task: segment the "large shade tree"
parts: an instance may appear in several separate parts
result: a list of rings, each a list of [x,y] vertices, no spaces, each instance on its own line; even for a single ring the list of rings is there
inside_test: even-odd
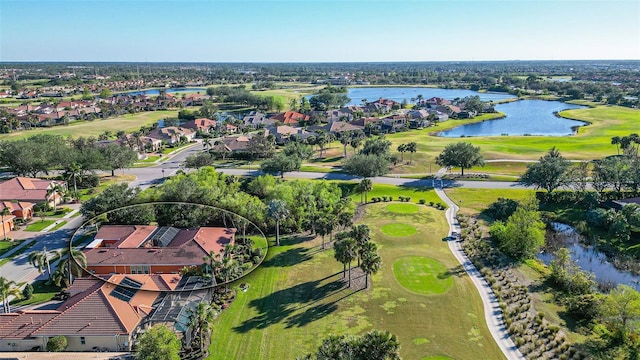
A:
[[[437,156],[436,163],[441,166],[448,167],[461,167],[461,175],[464,175],[464,170],[476,166],[484,166],[484,161],[482,156],[480,153],[480,148],[474,146],[470,143],[464,142],[459,142],[455,143],[452,143],[446,146],[444,150]]]
[[[550,192],[565,184],[567,178],[565,176],[570,167],[571,163],[563,157],[557,149],[554,146],[549,152],[539,159],[539,161],[535,163],[527,165],[527,169],[524,174],[520,177],[519,182],[524,185],[529,186],[534,186],[537,188],[542,188]]]

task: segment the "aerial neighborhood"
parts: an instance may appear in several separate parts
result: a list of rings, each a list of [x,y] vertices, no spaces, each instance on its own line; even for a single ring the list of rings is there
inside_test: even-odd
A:
[[[640,250],[640,119],[637,98],[640,93],[637,61],[578,62],[528,61],[520,62],[273,64],[56,63],[10,64],[0,70],[0,353],[35,358],[38,352],[87,352],[91,358],[182,359],[553,359],[628,358],[637,351],[640,315]]]

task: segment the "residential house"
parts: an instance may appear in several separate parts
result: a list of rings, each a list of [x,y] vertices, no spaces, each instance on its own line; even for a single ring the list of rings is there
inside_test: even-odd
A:
[[[364,126],[359,125],[355,125],[351,123],[343,121],[335,121],[330,124],[329,128],[329,132],[332,133],[336,134],[348,131],[362,131],[364,130]]]
[[[256,111],[252,111],[242,119],[245,126],[253,128],[257,128],[263,126],[269,126],[274,124],[276,122],[272,119],[268,119],[265,114]]]
[[[14,201],[0,201],[0,212],[4,210],[5,208],[9,210],[11,214],[17,218],[21,219],[25,221],[30,219],[33,215],[33,208],[34,204],[30,202]]]
[[[382,119],[382,129],[388,131],[396,131],[400,129],[402,129],[406,127],[407,121],[406,117],[401,115],[392,115],[394,116],[389,116]]]
[[[235,228],[202,227],[193,229],[180,229],[172,227],[162,227],[138,225],[105,225],[100,228],[93,241],[86,247],[85,254],[87,265],[87,270],[94,274],[178,274],[184,267],[200,266],[203,262],[203,258],[212,252],[220,253],[225,245],[234,243]]]
[[[349,121],[353,120],[353,112],[344,112],[340,110],[328,110],[326,111],[317,111],[312,113],[315,113],[316,118],[323,119],[323,121],[329,123],[337,121]]]
[[[158,128],[153,130],[149,132],[148,137],[164,141],[168,144],[174,144],[179,142],[182,137],[186,138],[187,141],[192,141],[196,134],[194,130],[186,128],[181,127],[169,126],[171,127]]]
[[[299,124],[299,122],[308,121],[310,116],[293,111],[288,111],[276,115],[271,118],[272,120],[281,122],[282,124],[287,125],[294,126]]]
[[[249,148],[249,145],[251,138],[242,134],[241,136],[228,136],[215,143],[212,147],[212,151],[216,153],[221,154],[223,158],[229,155],[247,152]]]
[[[56,191],[52,191],[56,186],[60,186],[66,189],[66,182],[47,180],[35,178],[17,177],[0,183],[0,201],[18,201],[36,203],[46,202],[52,206],[55,204],[60,204],[63,200],[62,195]]]
[[[352,118],[357,113],[363,113],[363,109],[360,107],[356,105],[350,105],[339,109],[340,112],[343,113],[347,114],[351,114]]]
[[[295,127],[284,125],[279,126],[271,126],[266,128],[267,134],[273,134],[277,143],[279,144],[283,144],[295,137],[300,140],[306,139],[310,136],[315,136],[316,134],[312,132],[307,131],[299,127]]]
[[[207,118],[199,118],[197,119],[188,121],[182,124],[181,127],[194,130],[199,130],[204,133],[208,133],[217,127],[218,123],[216,120],[212,120]]]
[[[234,134],[238,132],[238,127],[234,125],[230,124],[225,124],[224,127],[225,133],[228,134]]]
[[[5,215],[1,217],[0,218],[0,240],[4,240],[4,238],[8,236],[9,232],[13,231],[14,225],[14,221],[16,217],[14,215],[10,214],[9,215]]]
[[[443,98],[435,97],[433,97],[428,99],[422,100],[418,102],[418,105],[423,106],[427,106],[431,107],[442,106],[451,105],[452,103],[451,101]]]
[[[369,103],[367,103],[375,106],[379,105],[381,109],[384,109],[384,112],[388,112],[392,110],[395,106],[399,108],[401,104],[400,103],[393,100],[387,99],[385,99],[381,97],[377,100]]]
[[[0,314],[0,351],[15,351],[44,350],[48,341],[52,337],[61,335],[66,337],[68,345],[65,351],[130,351],[134,341],[133,337],[138,326],[153,310],[155,300],[160,296],[162,291],[174,290],[182,277],[173,274],[155,275],[117,275],[107,276],[106,282],[96,278],[78,278],[67,290],[69,298],[53,310],[28,310],[5,314]]]

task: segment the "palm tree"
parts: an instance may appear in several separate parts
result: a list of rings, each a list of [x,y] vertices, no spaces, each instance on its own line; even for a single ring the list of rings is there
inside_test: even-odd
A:
[[[214,316],[214,311],[213,307],[209,304],[205,302],[201,302],[195,307],[189,308],[187,312],[188,313],[189,325],[193,333],[198,335],[200,351],[203,351],[205,340],[205,333],[208,333],[210,331]]]
[[[4,241],[7,241],[7,237],[5,225],[5,216],[11,215],[11,212],[8,207],[4,206],[2,210],[0,212],[1,221],[0,226],[2,226],[3,234]]]
[[[416,152],[417,150],[417,146],[416,142],[411,142],[407,144],[406,145],[406,151],[410,152],[410,158],[409,162],[411,165],[412,161],[412,154]]]
[[[0,295],[2,300],[4,313],[10,313],[10,306],[9,297],[12,296],[16,298],[21,298],[21,292],[15,281],[10,281],[4,277],[0,277]]]
[[[317,233],[322,236],[322,246],[321,244],[322,249],[325,249],[325,236],[330,233],[333,229],[332,220],[329,215],[323,217],[318,220],[315,228]]]
[[[355,138],[351,138],[350,145],[353,149],[353,151],[354,155],[355,155],[358,148],[362,143],[362,138],[360,137],[353,137]]]
[[[211,148],[212,144],[212,142],[210,138],[207,138],[203,139],[203,149],[206,150]]]
[[[206,267],[211,276],[211,282],[214,286],[216,283],[216,276],[219,275],[220,269],[222,264],[220,260],[220,254],[212,250],[203,258]]]
[[[74,248],[66,248],[56,251],[53,259],[61,259],[56,270],[52,275],[52,279],[55,284],[60,287],[72,285],[72,275],[80,276],[82,275],[87,265],[85,254],[81,251]]]
[[[334,245],[334,255],[335,259],[343,264],[343,279],[344,277],[344,273],[346,269],[346,265],[349,264],[349,287],[351,283],[351,277],[350,273],[351,269],[351,263],[356,257],[356,248],[357,246],[355,240],[349,237],[347,237],[337,241]]]
[[[29,263],[35,267],[41,275],[45,269],[48,275],[49,280],[51,280],[51,272],[49,254],[45,246],[42,251],[34,251],[29,254],[28,259]]]
[[[400,349],[400,345],[396,336],[386,331],[373,330],[364,335],[361,340],[362,346],[363,346],[362,353],[367,354],[367,358],[374,359],[399,360],[401,359],[399,351]]]
[[[619,154],[621,139],[619,136],[615,136],[611,138],[611,143],[612,145],[616,145],[617,149],[617,155],[619,155]]]
[[[64,192],[64,188],[58,184],[55,184],[55,185],[48,188],[47,191],[47,198],[52,197],[53,197],[54,208],[54,212],[57,208],[56,194],[61,194]]]
[[[274,199],[269,202],[267,209],[267,216],[275,220],[276,224],[276,246],[280,246],[279,235],[279,228],[281,220],[285,220],[289,212],[286,202],[280,199]]]
[[[370,240],[370,229],[366,224],[361,224],[351,228],[350,235],[356,242],[358,255],[358,266],[360,266],[360,262],[361,258],[360,256],[361,250]]]
[[[347,156],[347,146],[350,144],[351,140],[351,131],[344,131],[346,132],[342,132],[340,140],[343,146],[343,157],[346,158]]]
[[[73,181],[74,191],[77,195],[77,180],[78,178],[82,178],[83,170],[81,166],[75,162],[72,162],[67,168],[65,172],[68,179],[70,179]]]
[[[365,205],[367,202],[367,196],[368,192],[372,190],[372,182],[370,179],[366,178],[360,182],[360,187],[361,189],[364,193]]]
[[[401,161],[404,162],[404,152],[408,151],[407,150],[407,145],[405,144],[401,144],[399,145],[398,145],[397,149],[401,154]]]
[[[359,258],[361,258],[361,262],[359,266],[365,274],[365,290],[368,286],[368,279],[369,275],[377,273],[381,266],[381,259],[377,252],[377,246],[372,242],[368,242],[358,249]]]

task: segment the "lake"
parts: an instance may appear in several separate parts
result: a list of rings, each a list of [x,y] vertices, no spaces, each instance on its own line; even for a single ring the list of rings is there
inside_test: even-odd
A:
[[[599,283],[611,285],[626,284],[640,291],[640,277],[625,271],[619,270],[612,264],[607,259],[606,255],[590,246],[586,246],[581,243],[581,236],[569,225],[558,223],[551,223],[552,226],[556,233],[547,238],[545,248],[537,257],[547,265],[554,259],[553,253],[563,246],[570,250],[570,259],[578,265],[583,270],[595,274],[595,280]]]
[[[576,129],[587,124],[581,121],[566,119],[556,116],[555,113],[563,110],[584,108],[584,106],[569,104],[558,101],[532,100],[521,100],[513,102],[495,105],[496,110],[505,114],[506,118],[485,121],[477,123],[463,125],[437,134],[443,137],[493,136],[508,135],[531,135],[554,136],[563,136],[575,134]]]
[[[362,105],[362,100],[365,99],[370,102],[379,99],[380,97],[400,102],[406,100],[410,103],[412,98],[416,98],[418,95],[422,95],[424,100],[434,97],[438,97],[450,100],[457,98],[462,98],[475,95],[479,96],[482,101],[496,101],[515,98],[515,96],[507,93],[481,93],[469,90],[458,89],[425,88],[423,87],[361,87],[357,88],[348,88],[348,96],[351,100],[347,105]]]
[[[202,94],[206,93],[206,88],[169,88],[164,90],[168,93],[193,92],[201,92]],[[138,91],[122,92],[117,94],[138,95],[159,95],[161,89],[147,89],[149,90]]]

